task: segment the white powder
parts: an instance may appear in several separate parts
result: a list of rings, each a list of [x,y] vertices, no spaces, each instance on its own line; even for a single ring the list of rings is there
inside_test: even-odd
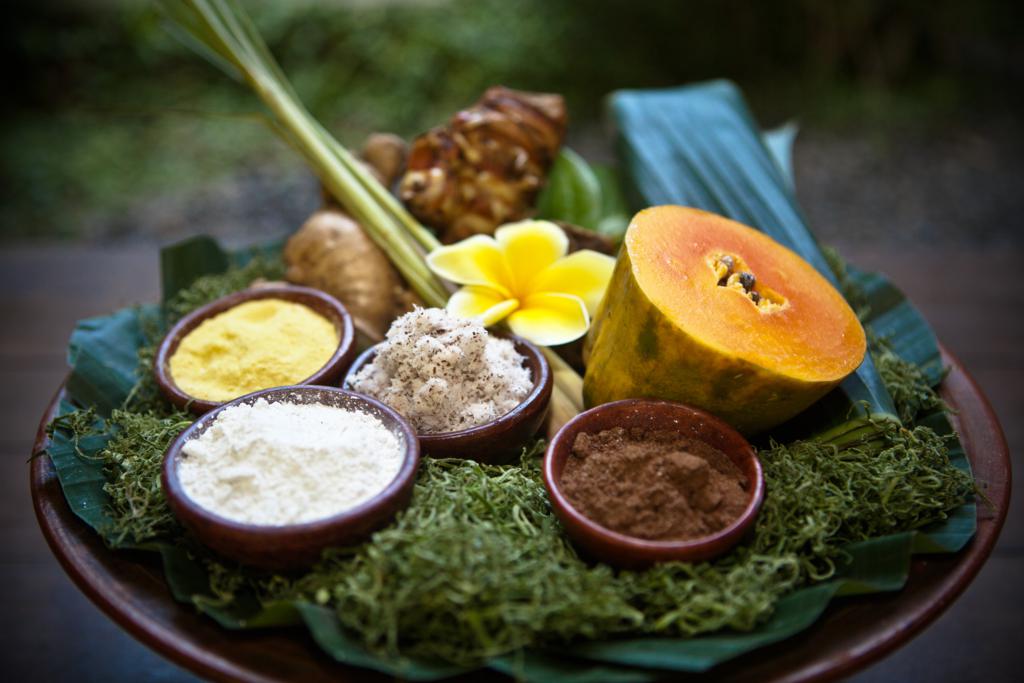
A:
[[[362,368],[350,382],[351,389],[378,398],[406,417],[420,434],[432,434],[462,430],[489,422],[509,412],[526,398],[533,386],[529,370],[524,365],[525,358],[516,351],[511,341],[491,336],[479,321],[456,318],[442,309],[431,308],[415,310],[398,318],[391,326],[372,363]]]
[[[399,472],[404,456],[404,444],[378,418],[361,412],[318,404],[270,403],[261,398],[251,405],[242,404],[225,409],[200,437],[188,441],[183,448],[177,474],[187,495],[199,505],[225,518],[245,523],[274,526],[308,522],[332,516],[363,503],[387,487]]]

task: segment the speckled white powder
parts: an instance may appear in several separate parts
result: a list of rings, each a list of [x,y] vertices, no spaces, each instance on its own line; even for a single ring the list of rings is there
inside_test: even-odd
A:
[[[529,370],[524,365],[525,358],[516,351],[512,342],[491,336],[479,321],[456,318],[439,308],[417,309],[398,318],[391,326],[372,363],[362,368],[350,382],[351,389],[374,397],[391,406],[410,421],[419,434],[432,434],[462,430],[489,422],[509,412],[526,398],[533,386]]]
[[[245,523],[272,526],[308,522],[329,517],[361,504],[387,487],[398,473],[404,457],[404,443],[377,418],[369,414],[318,404],[258,401],[251,405],[240,404],[223,410],[204,434],[185,443],[177,472],[186,494],[199,505],[225,518]]]

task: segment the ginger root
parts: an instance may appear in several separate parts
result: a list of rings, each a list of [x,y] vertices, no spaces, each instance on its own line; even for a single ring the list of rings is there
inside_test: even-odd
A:
[[[283,254],[287,268],[285,277],[289,282],[321,289],[339,299],[351,313],[356,329],[366,341],[373,342],[381,340],[393,319],[410,309],[414,299],[385,253],[379,248],[355,221],[336,207],[328,206],[315,212],[287,242]]]
[[[401,174],[405,166],[408,149],[406,142],[398,136],[390,133],[372,133],[367,138],[360,152],[360,157],[383,185],[390,188]]]
[[[351,314],[361,343],[368,345],[382,340],[391,322],[419,302],[383,250],[377,246],[358,223],[345,213],[325,190],[324,207],[314,212],[286,243],[283,256],[287,268],[286,278],[289,282],[321,289],[340,300]],[[366,140],[359,156],[367,168],[385,187],[393,184],[404,168],[407,149],[404,141],[398,136],[387,133],[373,133]]]

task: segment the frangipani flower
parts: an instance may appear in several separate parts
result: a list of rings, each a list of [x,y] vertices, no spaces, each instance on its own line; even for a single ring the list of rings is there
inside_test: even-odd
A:
[[[567,255],[569,243],[564,231],[552,222],[534,220],[504,225],[496,230],[494,236],[476,235],[455,244],[438,248],[428,255],[427,262],[431,269],[443,278],[464,286],[449,299],[446,310],[454,316],[479,319],[487,327],[505,319],[513,333],[546,347],[571,342],[585,333],[609,282],[615,261],[612,257],[590,250],[581,250]]]

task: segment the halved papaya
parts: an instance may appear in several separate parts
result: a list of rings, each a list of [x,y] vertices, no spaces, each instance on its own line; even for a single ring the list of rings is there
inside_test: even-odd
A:
[[[805,260],[759,231],[715,214],[679,206],[657,206],[639,212],[630,223],[608,290],[593,322],[586,343],[585,401],[590,406],[630,397],[663,398],[682,402],[713,412],[746,434],[761,432],[799,414],[857,368],[866,353],[866,336],[855,313],[836,289]]]

